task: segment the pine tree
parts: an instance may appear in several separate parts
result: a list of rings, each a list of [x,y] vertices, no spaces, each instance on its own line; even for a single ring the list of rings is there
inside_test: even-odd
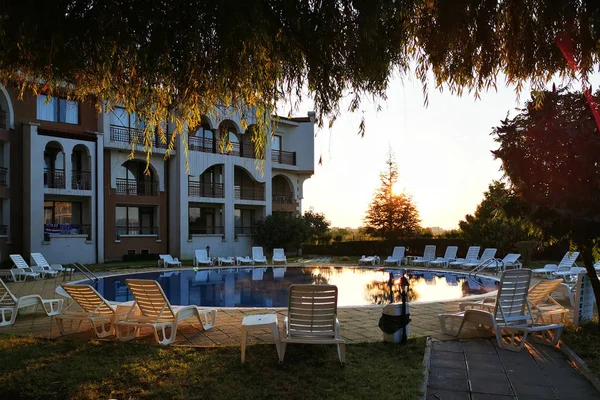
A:
[[[414,204],[411,196],[405,193],[398,194],[394,194],[393,188],[398,179],[398,168],[391,150],[390,149],[386,163],[386,169],[380,173],[381,186],[375,193],[371,203],[364,219],[367,233],[377,237],[381,237],[387,239],[393,239],[411,237],[420,231],[420,220],[417,208]]]

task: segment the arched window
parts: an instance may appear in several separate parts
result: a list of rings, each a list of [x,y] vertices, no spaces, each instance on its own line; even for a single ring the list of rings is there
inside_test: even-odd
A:
[[[62,145],[56,141],[52,141],[46,145],[44,153],[44,187],[51,188],[65,188],[65,162],[64,151]]]

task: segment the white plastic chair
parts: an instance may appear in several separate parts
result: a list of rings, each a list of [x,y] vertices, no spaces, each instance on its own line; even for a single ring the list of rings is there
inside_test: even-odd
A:
[[[40,274],[32,271],[30,268],[24,269],[26,268],[21,268],[14,266],[10,269],[10,271],[13,282],[22,282],[26,281],[27,278],[30,277],[35,280],[39,278]]]
[[[166,268],[170,266],[176,266],[181,267],[181,263],[177,258],[173,258],[171,255],[167,254],[168,255],[159,255],[160,260],[159,261],[159,267],[162,261],[162,266]]]
[[[48,266],[43,266],[35,265],[29,266],[20,254],[13,254],[9,256],[17,268],[21,268],[25,270],[29,269],[33,272],[40,274],[42,277],[46,276],[55,277],[58,273],[58,271],[54,271]]]
[[[424,253],[423,257],[418,257],[413,260],[413,265],[422,265],[428,267],[429,267],[431,261],[433,261],[436,257],[435,258],[436,246],[434,245],[426,245],[424,251]]]
[[[283,248],[274,248],[273,251],[272,263],[274,264],[277,262],[282,262],[286,264],[287,264],[287,259]]]
[[[138,335],[140,328],[148,327],[153,329],[155,338],[159,344],[166,345],[173,343],[176,339],[177,327],[180,322],[190,318],[198,319],[203,329],[207,330],[214,327],[216,319],[216,309],[201,309],[195,306],[171,306],[158,282],[150,280],[139,280],[127,279],[126,283],[134,298],[133,306],[123,320],[117,323],[117,335],[120,341],[132,340]]]
[[[211,264],[212,266],[212,260],[209,258],[206,250],[195,250],[195,255],[193,261],[193,266],[198,266],[201,264],[210,266]]]
[[[430,266],[447,268],[450,262],[455,260],[458,248],[458,246],[448,246],[445,251],[445,253],[443,257],[439,257],[434,260],[430,261]]]
[[[387,264],[394,264],[398,266],[402,265],[403,263],[406,264],[406,260],[404,255],[405,253],[405,247],[403,246],[396,246],[393,250],[392,255],[387,257],[384,261],[384,265]]]
[[[6,326],[14,324],[19,312],[27,314],[35,313],[40,305],[48,317],[60,314],[63,303],[63,299],[43,299],[38,295],[27,295],[18,298],[12,294],[2,279],[0,279],[0,326]]]
[[[449,262],[448,266],[451,268],[455,268],[460,267],[464,264],[468,262],[477,262],[480,249],[480,247],[478,246],[470,246],[465,257],[466,258],[457,258],[456,260]]]
[[[256,263],[260,263],[267,264],[267,259],[263,254],[263,248],[261,247],[252,247],[252,258],[255,264]]]
[[[486,248],[483,252],[480,259],[465,262],[462,266],[463,269],[470,269],[474,268],[487,261],[494,258],[497,251],[497,249],[495,248]]]

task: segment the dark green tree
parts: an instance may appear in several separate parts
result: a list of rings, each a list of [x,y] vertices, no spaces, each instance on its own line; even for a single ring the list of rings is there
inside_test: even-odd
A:
[[[298,249],[308,238],[308,229],[307,225],[302,218],[298,218],[288,214],[276,212],[263,219],[256,221],[253,234],[254,244],[263,246],[268,253],[272,253],[273,248],[288,248],[290,247]]]
[[[493,181],[484,195],[484,199],[477,207],[473,215],[469,214],[459,224],[464,239],[469,243],[487,247],[497,248],[499,255],[517,251],[515,244],[520,241],[533,240],[542,241],[541,232],[528,220],[527,215],[519,215],[515,212],[521,208],[516,207],[518,200],[506,186],[503,182]]]
[[[600,234],[600,124],[600,93],[572,93],[563,89],[532,93],[532,97],[514,118],[506,118],[492,132],[500,146],[493,154],[502,161],[502,167],[512,184],[511,190],[524,202],[521,212],[526,212],[533,223],[538,226],[547,237],[558,240],[565,239],[570,240],[572,246],[580,251],[594,290],[596,300],[600,302],[600,283],[593,265],[594,253]]]
[[[330,223],[323,213],[315,212],[313,208],[311,208],[303,214],[302,219],[305,225],[308,233],[306,243],[317,244],[327,244],[331,241]]]

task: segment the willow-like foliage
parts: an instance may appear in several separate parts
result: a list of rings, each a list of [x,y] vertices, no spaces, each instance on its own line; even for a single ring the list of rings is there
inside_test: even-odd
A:
[[[51,1],[5,0],[0,3],[0,82],[17,84],[21,94],[26,91],[65,95],[79,101],[93,96],[99,108],[121,103],[130,111],[136,111],[146,122],[144,145],[150,154],[154,134],[165,141],[164,122],[171,122],[176,126],[168,148],[173,149],[175,136],[189,127],[200,125],[201,116],[232,107],[241,113],[243,127],[251,119],[257,119],[257,132],[253,137],[257,153],[262,159],[272,123],[271,114],[278,101],[294,98],[300,102],[304,88],[313,100],[318,123],[336,120],[342,96],[351,95],[350,110],[356,110],[364,97],[384,98],[392,73],[409,73],[409,65],[416,65],[415,72],[422,82],[426,98],[429,73],[433,73],[435,86],[459,94],[466,91],[478,96],[481,91],[496,87],[498,74],[502,73],[520,89],[526,80],[540,86],[556,74],[574,77],[587,74],[597,65],[600,48],[600,2],[593,0],[264,0],[243,1],[223,0],[57,0]],[[364,135],[365,125],[361,122],[359,132]]]

